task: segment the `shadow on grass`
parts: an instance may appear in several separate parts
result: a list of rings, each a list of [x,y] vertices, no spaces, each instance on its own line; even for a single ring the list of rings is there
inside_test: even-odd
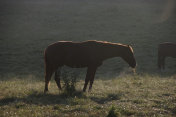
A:
[[[99,104],[104,104],[111,101],[116,100],[120,100],[122,95],[122,93],[118,93],[120,94],[109,94],[105,97],[90,97],[90,99]]]
[[[85,98],[83,99],[87,98],[85,94],[81,91],[76,91],[75,90],[74,95],[70,96],[64,94],[66,93],[52,94],[45,94],[34,91],[35,92],[33,92],[26,97],[21,98],[19,97],[8,97],[0,99],[0,106],[6,105],[14,103],[22,102],[28,104],[43,105],[47,105],[62,104],[67,105],[76,103],[74,101],[75,98],[80,99]]]
[[[38,92],[34,91],[26,97],[21,97],[23,98],[17,97],[8,97],[1,99],[0,100],[0,106],[2,106],[10,104],[17,103],[21,102],[27,104],[44,105],[53,105],[57,104],[70,105],[76,105],[82,103],[86,103],[86,101],[81,101],[83,98],[83,100],[89,98],[93,101],[99,104],[104,104],[111,101],[116,100],[120,100],[122,95],[123,95],[122,93],[114,94],[109,94],[105,97],[98,97],[90,96],[92,97],[87,97],[85,93],[81,91],[75,91],[74,94],[75,95],[69,96],[62,92],[63,93],[55,94],[45,94]]]

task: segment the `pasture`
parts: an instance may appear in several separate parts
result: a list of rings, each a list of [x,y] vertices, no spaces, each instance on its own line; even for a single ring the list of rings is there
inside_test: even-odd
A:
[[[105,117],[108,113],[112,105],[116,108],[118,113],[122,116],[147,116],[145,117],[152,116],[174,116],[176,113],[176,84],[176,76],[166,77],[162,77],[155,75],[150,75],[142,74],[144,75],[128,76],[130,75],[115,78],[111,79],[96,79],[94,83],[93,88],[91,93],[82,93],[82,87],[84,82],[82,80],[77,83],[76,88],[77,91],[74,96],[70,97],[64,96],[62,92],[58,91],[58,89],[55,82],[51,82],[50,89],[50,93],[43,95],[44,82],[36,79],[38,77],[31,76],[20,78],[17,77],[10,80],[4,80],[0,82],[0,90],[1,94],[0,107],[0,115],[6,117],[14,116],[37,117],[72,117]]]
[[[164,42],[176,42],[176,18],[175,7],[170,11],[169,15],[164,15],[167,4],[167,0],[136,0],[132,1],[128,0],[54,0],[12,0],[5,0],[0,2],[0,90],[0,116],[4,117],[11,116],[35,116],[39,117],[48,116],[54,117],[59,116],[81,116],[85,117],[90,116],[95,117],[107,115],[112,105],[121,116],[175,116],[176,112],[176,62],[175,58],[166,58],[166,69],[163,73],[157,70],[157,52],[158,44]],[[137,63],[136,74],[133,75],[125,62],[120,58],[115,58],[105,61],[101,67],[99,67],[96,73],[92,91],[91,93],[81,93],[84,81],[86,69],[73,69],[66,67],[62,69],[66,71],[73,72],[79,75],[76,86],[77,91],[74,97],[64,97],[61,91],[58,91],[56,84],[52,78],[49,89],[51,91],[45,95],[43,94],[44,86],[44,65],[43,52],[46,47],[50,44],[60,40],[71,41],[97,40],[128,44],[133,47]]]

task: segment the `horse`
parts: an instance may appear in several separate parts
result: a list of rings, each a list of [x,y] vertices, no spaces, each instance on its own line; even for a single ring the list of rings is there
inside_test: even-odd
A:
[[[166,42],[164,43],[159,44],[158,49],[158,67],[161,71],[163,69],[164,71],[165,67],[165,61],[166,57],[171,57],[176,58],[176,43]]]
[[[133,48],[129,45],[125,45],[118,43],[114,43],[103,41],[90,40],[88,41],[81,42],[63,41],[59,41],[50,45],[46,48],[44,52],[45,70],[45,85],[44,92],[45,94],[48,90],[48,86],[51,79],[52,74],[55,72],[55,80],[58,87],[61,91],[60,76],[60,68],[65,65],[66,66],[73,68],[82,68],[87,67],[87,72],[83,89],[83,92],[85,92],[88,84],[88,82],[90,82],[89,87],[89,92],[92,88],[92,86],[94,79],[95,74],[98,67],[101,66],[104,60],[115,57],[120,57],[129,64],[130,67],[135,68],[136,66],[136,61],[134,55]]]

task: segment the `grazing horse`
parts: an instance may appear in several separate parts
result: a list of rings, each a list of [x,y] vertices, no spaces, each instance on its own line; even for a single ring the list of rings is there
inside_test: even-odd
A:
[[[60,41],[50,45],[46,48],[44,52],[45,66],[45,87],[44,92],[48,92],[48,85],[52,75],[55,71],[55,80],[57,85],[59,89],[61,89],[60,80],[60,68],[65,65],[74,68],[80,68],[87,67],[87,72],[85,82],[83,89],[84,93],[86,90],[86,88],[89,81],[90,81],[89,91],[91,90],[94,79],[95,73],[98,67],[102,65],[103,61],[109,58],[117,57],[121,57],[124,60],[133,68],[135,68],[136,64],[136,60],[135,60],[132,47],[128,45],[124,45],[117,43],[113,43],[101,41],[90,41],[80,42],[64,41]]]
[[[161,71],[161,69],[165,69],[165,58],[167,57],[171,57],[176,58],[176,43],[164,42],[166,43],[163,43],[159,44],[158,49],[158,67]]]

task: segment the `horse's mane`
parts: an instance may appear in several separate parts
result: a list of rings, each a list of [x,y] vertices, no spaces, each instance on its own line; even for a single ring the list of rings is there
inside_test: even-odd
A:
[[[132,52],[133,53],[134,53],[133,49],[129,44],[129,47]]]
[[[101,46],[105,45],[109,45],[110,46],[114,45],[115,46],[119,46],[128,47],[132,52],[133,54],[133,50],[131,46],[129,45],[118,43],[116,43],[105,41],[92,40],[89,40],[81,42],[65,41],[58,41],[61,42],[65,42],[78,43],[98,43],[103,45]]]
[[[93,40],[89,40],[84,42],[89,42],[93,43],[97,42],[97,43],[109,45],[113,45],[126,46],[126,47],[129,46],[124,44],[118,43],[114,43],[106,41],[101,41]]]
[[[65,42],[78,43],[98,43],[102,44],[113,45],[126,46],[126,47],[129,46],[124,44],[118,43],[114,43],[106,41],[102,41],[94,40],[89,40],[85,41],[81,41],[83,42],[79,41],[78,42],[68,41],[57,41],[60,42]]]

